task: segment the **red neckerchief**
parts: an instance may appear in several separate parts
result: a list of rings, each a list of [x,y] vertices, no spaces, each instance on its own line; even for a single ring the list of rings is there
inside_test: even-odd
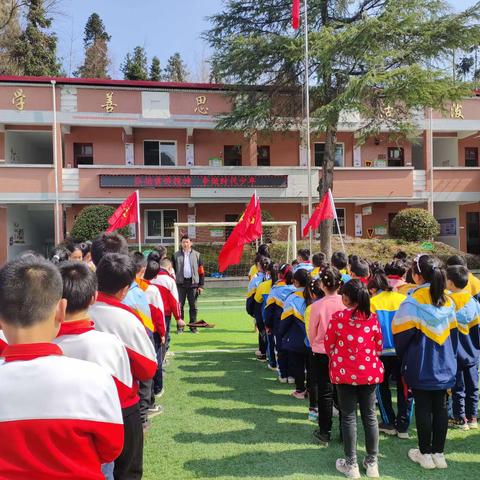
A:
[[[57,337],[64,335],[78,335],[94,330],[94,324],[92,320],[86,319],[79,320],[70,322],[65,322],[61,324]]]
[[[166,275],[175,280],[175,277],[171,275],[168,271],[162,268],[161,268],[158,273],[158,275]]]
[[[356,279],[360,280],[364,285],[368,285],[369,281],[369,279],[365,277],[357,277]]]
[[[7,345],[3,352],[3,356],[6,362],[32,360],[41,357],[56,355],[61,356],[63,353],[59,346],[51,343],[32,343],[30,344],[21,344]]]
[[[100,302],[119,308],[120,308],[134,315],[142,324],[143,326],[143,322],[141,318],[134,309],[122,303],[116,298],[110,295],[100,292],[98,294],[97,301]]]
[[[396,275],[388,275],[387,278],[389,279],[398,280],[402,280],[404,279],[400,276]]]

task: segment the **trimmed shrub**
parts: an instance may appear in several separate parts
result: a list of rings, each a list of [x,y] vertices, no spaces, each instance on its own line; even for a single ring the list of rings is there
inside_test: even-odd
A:
[[[88,240],[92,240],[109,227],[108,220],[116,209],[114,207],[105,205],[92,205],[84,208],[77,217],[70,233],[72,239],[76,242],[83,242]],[[124,227],[117,232],[128,238],[130,234],[130,231],[128,227]]]
[[[393,236],[400,239],[410,242],[429,241],[439,235],[440,231],[440,226],[435,217],[426,210],[419,208],[412,208],[400,211],[394,218],[391,224]]]

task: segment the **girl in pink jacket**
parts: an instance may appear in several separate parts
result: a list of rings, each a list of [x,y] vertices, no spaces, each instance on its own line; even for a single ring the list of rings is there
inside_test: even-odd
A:
[[[334,389],[329,376],[329,360],[325,350],[324,341],[328,326],[332,317],[336,312],[344,309],[342,298],[337,292],[342,283],[342,277],[339,271],[333,267],[327,267],[319,274],[320,287],[325,296],[311,305],[310,316],[308,326],[308,336],[312,351],[310,360],[311,364],[312,376],[317,387],[318,403],[318,428],[314,432],[314,436],[321,444],[328,444],[331,438],[332,418],[334,399]]]

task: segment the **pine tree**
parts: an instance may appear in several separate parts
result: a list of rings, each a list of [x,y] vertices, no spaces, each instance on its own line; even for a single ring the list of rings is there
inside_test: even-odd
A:
[[[166,68],[165,69],[165,81],[176,82],[181,83],[186,82],[189,74],[186,66],[181,57],[180,53],[177,52],[168,59]]]
[[[128,53],[123,64],[122,63],[121,70],[124,75],[124,79],[129,80],[148,80],[147,63],[147,57],[144,47],[136,46],[132,54]]]
[[[85,59],[83,63],[73,75],[83,78],[109,78],[108,71],[111,62],[108,51],[108,43],[111,38],[106,31],[103,22],[97,13],[93,13],[87,21],[84,32]]]
[[[18,2],[13,2],[2,0],[0,2],[0,75],[20,75],[23,73],[17,62],[13,57],[13,47],[19,38],[21,33],[21,29],[19,19],[19,9]]]
[[[465,50],[472,45],[478,44],[479,34],[480,3],[462,12],[452,13],[446,0],[309,0],[309,39],[311,58],[309,75],[311,79],[310,106],[313,133],[322,131],[326,136],[325,153],[318,190],[321,195],[332,189],[336,143],[341,113],[347,112],[359,115],[364,121],[358,135],[363,139],[385,127],[405,137],[415,130],[414,112],[427,108],[446,109],[450,101],[457,101],[471,92],[464,82],[453,82],[450,71],[432,65],[432,60],[444,67],[448,64],[446,55],[454,49]],[[232,90],[233,111],[218,122],[218,128],[254,132],[258,129],[273,131],[303,126],[302,89],[305,82],[304,32],[291,30],[291,0],[230,0],[221,13],[210,17],[211,29],[203,35],[214,52],[213,64],[219,77],[230,83],[241,85],[256,85],[267,88]],[[332,221],[324,221],[320,229],[321,249],[328,255],[331,250]]]
[[[103,40],[108,43],[111,39],[111,38],[106,31],[105,26],[101,18],[97,13],[93,13],[88,19],[85,27],[84,34],[84,44],[86,48],[92,45],[99,40]]]
[[[153,81],[160,81],[162,77],[161,72],[161,66],[159,58],[155,55],[152,59],[150,71],[150,80]]]
[[[57,58],[57,38],[55,34],[49,32],[53,20],[47,14],[43,0],[27,0],[26,28],[25,29],[13,46],[12,57],[18,64],[24,75],[41,76],[58,76],[60,72],[60,65]]]

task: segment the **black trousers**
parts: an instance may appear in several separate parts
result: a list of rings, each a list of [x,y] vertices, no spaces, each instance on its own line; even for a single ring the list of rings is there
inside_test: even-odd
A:
[[[177,285],[179,297],[179,301],[181,305],[181,309],[182,319],[185,319],[184,313],[184,309],[187,298],[188,299],[189,309],[189,319],[190,323],[197,322],[197,313],[198,311],[196,303],[197,299],[197,286],[192,286],[191,280],[185,280],[183,284],[179,284]]]
[[[142,421],[140,415],[139,405],[137,404],[122,410],[124,425],[124,445],[123,450],[119,457],[115,460],[114,471],[114,476],[115,480],[139,480],[142,478],[143,470],[143,434]]]
[[[296,389],[298,391],[304,392],[306,389],[305,380],[306,382],[306,377],[305,373],[308,356],[307,352],[303,353],[294,351],[288,351],[288,362],[289,370],[295,379]]]
[[[310,359],[313,380],[316,384],[316,391],[318,399],[318,420],[320,432],[325,434],[331,432],[332,428],[332,423],[334,399],[334,387],[330,381],[329,370],[329,360],[328,355],[312,352]]]
[[[413,389],[413,394],[415,402],[415,414],[420,453],[427,454],[443,453],[448,427],[447,390],[425,390]]]

